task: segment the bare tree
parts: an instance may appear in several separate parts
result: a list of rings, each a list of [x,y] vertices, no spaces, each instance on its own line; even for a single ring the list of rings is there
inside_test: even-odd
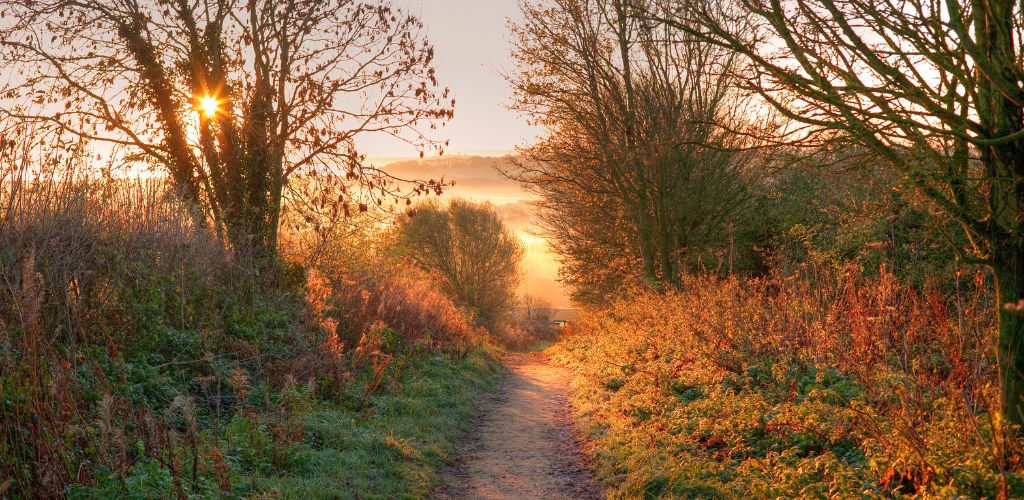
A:
[[[531,294],[524,294],[520,299],[520,305],[523,309],[524,319],[528,322],[534,322],[534,321],[547,323],[551,318],[553,314],[551,303],[545,299]]]
[[[0,0],[3,22],[0,31],[0,56],[10,77],[0,90],[6,102],[0,111],[8,117],[45,124],[55,132],[110,146],[125,161],[143,160],[166,171],[177,189],[188,199],[203,206],[232,245],[274,250],[285,191],[292,176],[326,179],[346,186],[344,205],[369,203],[355,191],[390,198],[438,190],[437,182],[418,183],[403,195],[388,175],[366,166],[353,141],[360,134],[375,132],[390,134],[422,147],[436,146],[422,132],[451,116],[454,103],[437,83],[432,66],[433,50],[422,34],[421,21],[394,9],[385,0],[196,0]]]
[[[548,3],[527,2],[523,7],[525,22],[516,28],[517,42],[514,54],[522,69],[513,79],[517,108],[552,132],[539,144],[522,149],[518,172],[511,174],[541,195],[542,219],[567,265],[568,278],[612,285],[623,278],[593,272],[620,256],[639,265],[641,279],[659,285],[679,287],[682,263],[692,252],[715,244],[727,230],[729,220],[744,203],[746,192],[742,174],[743,156],[737,152],[742,138],[720,125],[736,125],[744,107],[733,92],[731,70],[738,57],[729,51],[702,41],[674,27],[642,21],[636,13],[655,6],[646,1],[606,0],[558,0]],[[629,275],[632,265],[614,266]]]
[[[969,243],[959,250],[965,259],[989,266],[995,275],[999,303],[1015,301],[1024,294],[1024,87],[1024,31],[1022,5],[1011,0],[907,0],[893,3],[868,0],[745,0],[713,5],[685,0],[663,0],[661,12],[648,11],[643,17],[662,21],[743,56],[750,62],[743,79],[744,85],[795,123],[780,139],[791,143],[856,142],[869,147],[961,225]],[[1000,308],[999,359],[1004,411],[1011,422],[1024,424],[1024,319],[1007,308]],[[755,29],[740,33],[729,26],[739,19]]]
[[[520,241],[504,224],[493,206],[455,199],[446,208],[434,203],[425,203],[416,207],[407,218],[401,221],[398,229],[399,243],[417,265],[437,276],[444,292],[458,304],[474,312],[479,323],[488,328],[496,327],[512,310],[516,302],[515,292],[521,278],[520,267],[523,251]]]

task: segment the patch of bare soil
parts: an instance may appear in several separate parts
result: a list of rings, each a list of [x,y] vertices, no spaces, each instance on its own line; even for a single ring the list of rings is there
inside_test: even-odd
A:
[[[458,448],[455,464],[444,472],[445,486],[436,492],[435,497],[443,499],[503,499],[507,498],[542,499],[599,499],[601,494],[588,469],[585,456],[571,429],[571,410],[567,392],[570,377],[565,369],[550,364],[542,354],[508,354],[504,359],[506,374],[500,389],[482,403],[481,416],[472,435]]]

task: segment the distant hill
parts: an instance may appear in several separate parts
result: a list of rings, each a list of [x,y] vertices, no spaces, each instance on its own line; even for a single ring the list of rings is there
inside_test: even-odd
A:
[[[429,179],[444,179],[456,182],[451,192],[462,197],[487,199],[493,201],[530,199],[534,197],[523,190],[519,184],[502,175],[498,169],[509,169],[511,165],[509,157],[457,156],[456,157],[436,158],[422,160],[416,159],[388,163],[383,169],[393,175],[404,178]]]

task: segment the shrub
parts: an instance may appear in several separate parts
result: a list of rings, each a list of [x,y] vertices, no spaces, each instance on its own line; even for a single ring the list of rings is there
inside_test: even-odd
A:
[[[471,325],[466,316],[447,296],[433,287],[425,275],[410,267],[396,268],[390,277],[356,276],[342,276],[334,282],[333,315],[337,317],[337,335],[348,347],[354,347],[362,341],[373,340],[390,352],[398,350],[397,342],[405,343],[405,347],[438,351],[443,350],[465,353],[480,344],[485,337],[485,332]]]
[[[397,233],[400,247],[414,264],[430,274],[441,290],[457,304],[472,313],[476,322],[490,330],[502,326],[515,305],[515,292],[521,277],[520,265],[523,254],[522,243],[504,224],[493,205],[455,199],[445,207],[432,203],[421,203],[399,222]]]
[[[308,456],[302,421],[313,405],[324,404],[336,411],[357,412],[383,391],[416,352],[466,354],[484,338],[446,297],[432,288],[421,275],[377,268],[377,275],[336,271],[328,275],[294,261],[252,261],[243,250],[228,251],[208,223],[158,180],[120,180],[84,170],[80,156],[53,157],[0,155],[0,366],[0,490],[0,496],[29,497],[209,496],[251,486],[241,478],[297,469]]]
[[[1021,443],[1005,426],[998,410],[990,296],[985,291],[947,295],[903,286],[883,268],[875,280],[851,270],[842,274],[807,267],[800,275],[754,279],[686,278],[684,291],[661,296],[639,291],[603,310],[588,311],[571,327],[555,350],[557,358],[572,365],[581,376],[576,395],[584,431],[595,441],[598,474],[616,496],[732,496],[740,494],[771,497],[915,494],[934,497],[1021,495],[1024,491]],[[985,290],[986,277],[981,272],[960,290]]]

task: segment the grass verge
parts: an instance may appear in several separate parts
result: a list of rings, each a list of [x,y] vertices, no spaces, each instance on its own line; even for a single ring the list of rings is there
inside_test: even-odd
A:
[[[422,355],[409,359],[406,365],[391,383],[391,389],[371,398],[366,408],[356,411],[332,404],[319,403],[303,412],[301,422],[304,435],[301,443],[289,454],[288,465],[267,476],[253,469],[235,478],[241,495],[299,498],[423,498],[440,482],[438,470],[448,459],[456,440],[469,429],[476,411],[474,401],[479,394],[493,389],[498,380],[500,365],[493,353],[479,348],[463,358],[444,355]]]

